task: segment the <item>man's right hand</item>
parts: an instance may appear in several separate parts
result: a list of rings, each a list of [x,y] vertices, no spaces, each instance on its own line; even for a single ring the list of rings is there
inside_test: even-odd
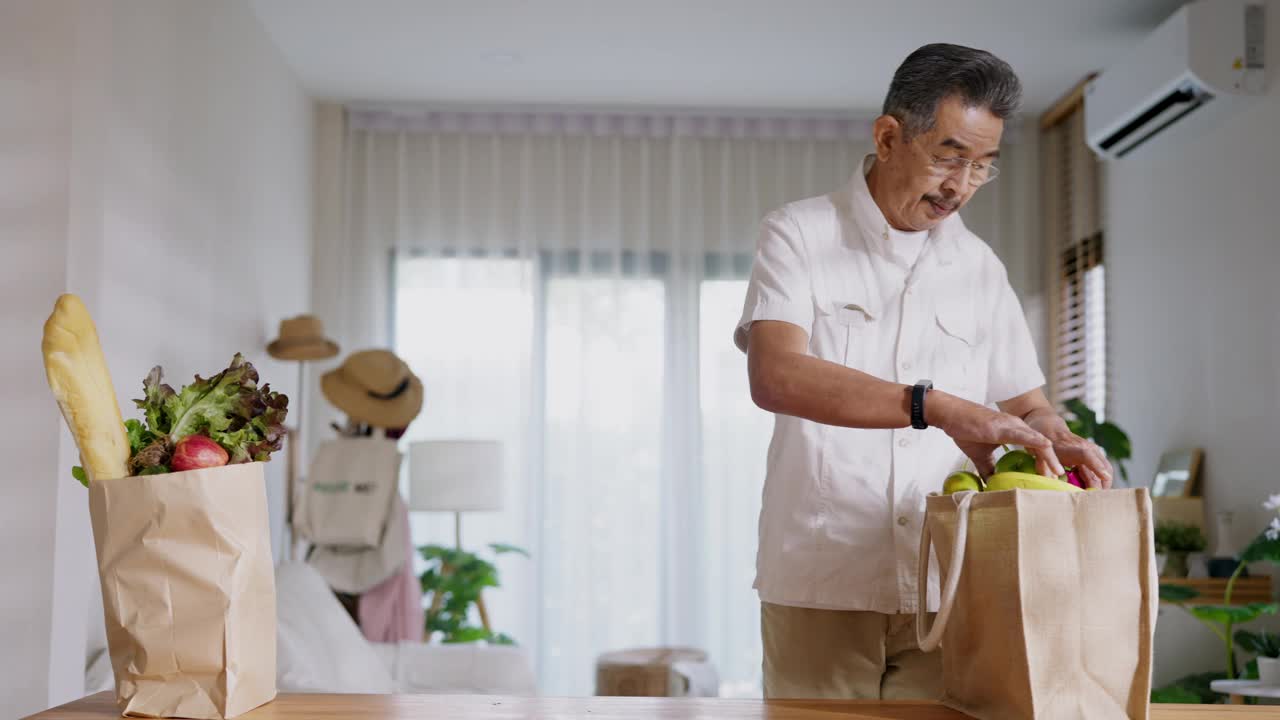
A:
[[[985,478],[994,472],[995,450],[1003,445],[1020,445],[1037,458],[1037,469],[1040,474],[1055,477],[1065,474],[1049,439],[1032,428],[1021,418],[936,390],[930,393],[925,406],[926,422],[944,431],[974,463],[980,475]]]

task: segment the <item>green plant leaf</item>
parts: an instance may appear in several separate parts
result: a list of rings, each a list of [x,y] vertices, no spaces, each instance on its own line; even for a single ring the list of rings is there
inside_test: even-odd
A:
[[[1128,436],[1117,426],[1110,422],[1104,422],[1097,425],[1094,430],[1093,439],[1112,458],[1119,460],[1130,459],[1132,452],[1131,444]]]
[[[1280,657],[1280,635],[1266,631],[1256,632],[1245,630],[1238,630],[1234,635],[1236,645],[1241,649],[1247,652],[1266,657]]]
[[[1187,601],[1199,596],[1199,592],[1193,588],[1184,585],[1162,584],[1159,587],[1159,599],[1166,602],[1178,603]]]
[[[446,549],[441,546],[435,545],[425,545],[417,548],[421,557],[427,560],[437,559],[441,558]]]
[[[1201,704],[1202,700],[1199,694],[1189,689],[1179,685],[1171,685],[1152,690],[1150,698],[1152,703],[1179,704]]]
[[[83,486],[87,488],[89,484],[89,481],[85,470],[80,466],[73,466],[72,471],[73,478],[80,482]]]
[[[1171,522],[1160,522],[1155,525],[1154,536],[1157,552],[1200,552],[1207,546],[1207,540],[1199,527],[1185,523]]]
[[[430,593],[440,588],[441,584],[441,578],[438,572],[433,568],[427,568],[420,576],[420,582],[423,593]]]
[[[1265,532],[1259,534],[1245,549],[1240,556],[1240,560],[1245,563],[1264,561],[1280,564],[1280,537],[1274,540],[1267,538]]]
[[[466,643],[489,639],[490,633],[482,627],[468,626],[459,628],[449,635],[444,638],[444,642],[449,643]]]
[[[494,553],[499,555],[503,554],[512,553],[520,554],[527,558],[531,557],[528,551],[522,548],[510,544],[500,543],[493,543],[489,546]]]
[[[1215,672],[1205,672],[1184,676],[1152,693],[1152,702],[1169,702],[1182,703],[1213,704],[1222,702],[1222,696],[1214,692],[1210,686],[1212,681],[1226,678],[1225,673]],[[1157,692],[1162,699],[1156,700]]]
[[[1097,418],[1096,413],[1083,402],[1075,397],[1064,402],[1064,406],[1066,410],[1074,415],[1080,431],[1076,433],[1082,437],[1090,438],[1094,437],[1095,427],[1097,424]]]
[[[1260,634],[1245,630],[1238,630],[1234,636],[1236,645],[1241,649],[1247,652],[1258,653],[1262,652],[1264,640]]]
[[[1280,609],[1280,604],[1272,603],[1251,603],[1243,606],[1233,605],[1229,606],[1219,605],[1199,605],[1188,607],[1189,612],[1198,618],[1223,625],[1232,624],[1240,624],[1251,621],[1263,615],[1276,614]]]
[[[155,434],[151,432],[139,421],[135,419],[129,419],[125,421],[126,434],[130,443],[131,452],[131,456],[139,452],[144,448],[153,443],[157,438]]]
[[[475,600],[474,596],[460,593],[456,593],[451,595],[447,601],[443,604],[442,610],[459,618],[465,618],[470,605]]]

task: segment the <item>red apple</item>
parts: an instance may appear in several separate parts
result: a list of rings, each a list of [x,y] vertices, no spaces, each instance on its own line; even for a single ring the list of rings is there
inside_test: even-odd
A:
[[[229,456],[226,450],[206,435],[192,434],[181,438],[176,444],[170,464],[171,471],[177,472],[201,468],[222,466],[228,463]]]

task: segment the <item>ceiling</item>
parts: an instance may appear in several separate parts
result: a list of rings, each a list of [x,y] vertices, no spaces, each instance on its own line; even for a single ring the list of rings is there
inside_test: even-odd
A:
[[[1039,113],[1090,71],[1102,68],[1145,35],[1181,3],[1176,0],[895,0],[650,0],[624,3],[612,0],[250,0],[258,17],[311,94],[333,100],[479,106],[495,105],[729,109],[865,112],[879,108],[893,70],[911,50],[927,42],[947,41],[986,48],[1010,62],[1024,81],[1026,110]]]

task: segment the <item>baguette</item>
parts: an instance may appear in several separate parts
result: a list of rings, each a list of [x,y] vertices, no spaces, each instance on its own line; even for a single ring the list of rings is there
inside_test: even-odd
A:
[[[127,477],[130,448],[122,417],[94,323],[82,301],[72,293],[58,297],[53,311],[44,326],[42,349],[48,383],[77,444],[82,464],[91,482]]]

